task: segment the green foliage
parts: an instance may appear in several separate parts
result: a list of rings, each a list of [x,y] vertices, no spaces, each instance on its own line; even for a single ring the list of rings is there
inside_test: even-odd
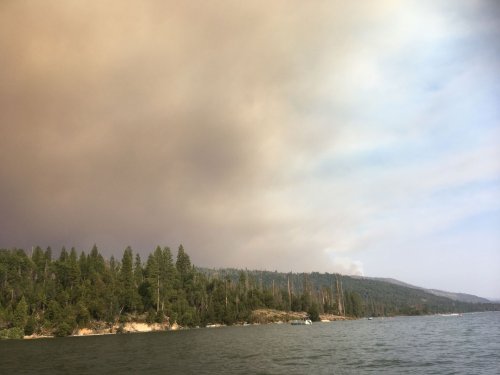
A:
[[[312,303],[308,311],[307,310],[310,319],[314,322],[320,321],[319,308],[317,303]]]
[[[165,316],[164,311],[160,310],[156,313],[154,321],[157,323],[163,323],[165,319]]]
[[[25,299],[24,296],[23,296],[17,305],[14,311],[13,322],[14,326],[24,331],[28,318],[28,307]]]
[[[358,292],[347,292],[345,295],[345,308],[346,314],[351,315],[349,316],[359,317],[363,316],[364,312],[364,304],[362,299]]]
[[[76,322],[79,326],[83,327],[90,322],[90,314],[87,307],[85,305],[83,301],[79,301],[76,306],[75,308],[75,312]]]
[[[54,332],[55,336],[59,337],[63,337],[68,336],[72,334],[73,330],[72,326],[68,323],[67,322],[63,322],[59,324]]]
[[[138,292],[133,272],[133,255],[131,247],[127,247],[124,252],[122,259],[121,269],[119,273],[119,300],[121,307],[122,311],[127,312],[137,311],[136,310],[140,302],[140,298]]]
[[[24,332],[21,328],[17,327],[15,327],[8,329],[0,330],[0,339],[22,339],[24,336]]]
[[[35,333],[37,329],[37,324],[36,319],[32,316],[30,316],[27,320],[24,330],[25,335],[31,335]]]
[[[191,287],[190,283],[192,280],[193,272],[191,263],[190,258],[184,250],[183,246],[180,244],[178,251],[176,264],[176,268],[178,272],[180,280],[181,287]]]
[[[236,283],[240,280],[243,272],[249,289],[248,297],[253,303],[251,308],[258,308],[259,297],[264,303],[265,299],[259,292],[262,286],[263,292],[275,290],[273,300],[276,307],[281,310],[290,310],[289,305],[292,311],[307,311],[308,297],[303,294],[308,294],[311,302],[317,302],[321,313],[342,314],[339,310],[339,299],[343,301],[345,315],[352,316],[384,316],[463,312],[500,310],[500,304],[490,303],[469,303],[457,301],[427,293],[426,291],[393,284],[385,281],[325,273],[320,274],[316,272],[310,274],[296,273],[282,273],[267,271],[256,271],[232,269],[214,269],[198,268],[208,278],[230,277],[231,282]],[[336,286],[338,281],[343,293],[339,293]],[[290,286],[291,304],[289,301],[288,282]],[[358,296],[349,294],[354,291]]]
[[[329,274],[304,274],[226,269],[220,270],[196,269],[181,244],[175,259],[169,247],[158,247],[142,262],[141,257],[127,246],[120,260],[103,258],[95,244],[89,253],[62,249],[58,257],[53,257],[52,249],[34,248],[30,257],[20,249],[0,250],[0,328],[2,337],[21,337],[25,333],[51,333],[61,336],[70,335],[78,327],[85,327],[96,321],[114,324],[141,317],[149,323],[176,322],[184,326],[195,326],[216,323],[234,324],[251,320],[252,311],[259,308],[272,308],[281,310],[306,311],[313,320],[319,320],[322,313],[343,314],[354,317],[405,314],[413,315],[440,312],[462,312],[500,309],[500,305],[464,303],[429,294],[422,290],[414,289],[379,281]]]

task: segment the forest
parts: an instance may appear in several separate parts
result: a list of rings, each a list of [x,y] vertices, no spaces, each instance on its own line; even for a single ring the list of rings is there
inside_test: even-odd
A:
[[[462,312],[498,309],[498,305],[465,303],[431,295],[422,291],[377,281],[362,280],[337,274],[302,273],[196,268],[181,244],[175,257],[169,247],[158,247],[144,260],[128,246],[119,260],[113,258],[105,259],[94,244],[89,253],[63,248],[56,257],[51,248],[34,247],[30,252],[19,249],[0,249],[0,337],[7,337],[46,333],[62,336],[70,335],[78,328],[86,327],[93,322],[105,322],[109,324],[137,321],[178,324],[184,327],[204,326],[215,323],[231,325],[251,321],[254,309],[266,308],[287,311],[306,311],[313,320],[319,320],[319,314],[326,313],[353,317],[427,314],[439,312]]]

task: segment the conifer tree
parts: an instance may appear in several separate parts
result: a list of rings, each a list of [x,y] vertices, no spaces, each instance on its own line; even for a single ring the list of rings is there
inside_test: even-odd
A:
[[[141,258],[139,253],[136,253],[135,257],[134,266],[134,278],[136,287],[139,288],[142,283],[143,283],[144,279],[142,264]]]
[[[134,311],[136,309],[138,302],[138,297],[133,271],[133,253],[130,246],[125,249],[123,254],[120,272],[120,301],[123,311],[128,312]]]
[[[190,258],[188,254],[185,251],[182,244],[181,244],[178,249],[177,259],[176,264],[176,268],[179,273],[181,283],[181,287],[183,287],[185,283],[189,281],[191,275],[192,269]]]
[[[28,306],[27,304],[24,296],[22,296],[14,311],[13,322],[15,327],[19,328],[24,331],[28,318]]]
[[[160,308],[160,297],[159,266],[157,258],[152,254],[150,254],[147,261],[145,273],[146,277],[146,284],[143,290],[143,295],[142,293],[143,301],[145,306],[153,308],[158,312]]]

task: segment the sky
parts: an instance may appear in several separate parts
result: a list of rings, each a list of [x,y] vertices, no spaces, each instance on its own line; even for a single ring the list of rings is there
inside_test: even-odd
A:
[[[495,0],[391,1],[189,1],[44,1],[2,0],[0,4],[0,248],[71,247],[87,251],[96,243],[102,254],[119,258],[127,245],[146,257],[158,244],[176,249],[181,242],[195,265],[303,272],[313,271],[395,278],[415,285],[500,299],[500,6]]]

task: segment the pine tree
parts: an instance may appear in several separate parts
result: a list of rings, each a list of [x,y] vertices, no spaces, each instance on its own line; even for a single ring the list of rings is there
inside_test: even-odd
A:
[[[81,274],[79,267],[77,253],[74,247],[71,250],[67,261],[68,265],[68,272],[69,282],[71,290],[75,289],[78,285],[80,280]]]
[[[160,307],[160,294],[159,271],[159,266],[158,262],[156,258],[153,254],[150,254],[147,261],[146,266],[145,272],[146,278],[146,282],[141,289],[141,294],[143,301],[145,307],[150,308],[154,307],[157,313]]]
[[[137,307],[139,298],[138,297],[133,271],[133,253],[131,248],[127,247],[124,251],[119,277],[120,281],[120,303],[122,307],[123,311],[128,312],[134,311]]]
[[[142,264],[140,254],[136,253],[135,257],[134,268],[134,277],[136,288],[139,288],[142,283],[143,283],[144,279]]]
[[[23,295],[21,299],[18,303],[14,311],[13,322],[15,327],[19,328],[24,331],[28,318],[28,306],[27,304],[24,296]]]
[[[190,258],[191,257],[186,253],[181,243],[178,250],[176,265],[176,268],[179,274],[181,283],[181,289],[189,281],[192,273],[192,268]]]

